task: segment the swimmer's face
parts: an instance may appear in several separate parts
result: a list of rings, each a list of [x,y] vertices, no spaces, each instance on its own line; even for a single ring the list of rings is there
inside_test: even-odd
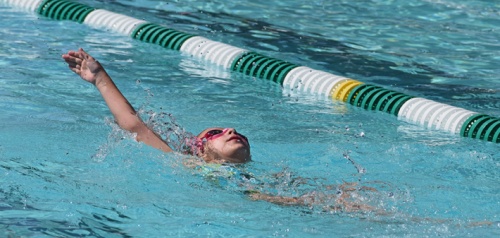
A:
[[[202,157],[208,162],[222,163],[226,162],[231,163],[245,163],[251,160],[249,140],[246,137],[236,132],[235,128],[210,128],[206,129],[197,136],[203,141],[203,148]]]

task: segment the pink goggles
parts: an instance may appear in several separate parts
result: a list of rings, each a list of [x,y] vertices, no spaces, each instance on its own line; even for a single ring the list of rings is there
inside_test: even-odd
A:
[[[207,132],[205,134],[201,139],[203,139],[212,140],[217,138],[223,135],[227,132],[228,128],[226,128],[222,130],[220,129],[214,129]],[[248,143],[248,138],[245,136],[239,133],[235,132],[235,133]]]

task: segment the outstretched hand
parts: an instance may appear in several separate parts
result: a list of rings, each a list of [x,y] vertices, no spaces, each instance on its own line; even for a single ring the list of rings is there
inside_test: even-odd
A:
[[[81,48],[77,51],[70,51],[66,54],[63,54],[62,57],[68,64],[69,68],[83,79],[86,81],[96,85],[98,77],[98,74],[104,72],[104,68],[102,67],[100,63],[87,53]]]

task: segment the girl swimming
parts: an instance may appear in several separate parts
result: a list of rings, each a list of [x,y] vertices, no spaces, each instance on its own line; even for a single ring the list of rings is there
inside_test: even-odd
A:
[[[69,68],[84,80],[93,84],[101,94],[114,117],[117,124],[123,129],[135,134],[136,140],[166,152],[173,152],[172,148],[154,131],[145,124],[131,105],[116,86],[101,64],[81,48],[77,51],[71,51],[61,56],[68,64]],[[373,212],[384,215],[390,215],[385,210],[365,204],[363,193],[379,193],[375,188],[360,186],[356,183],[346,183],[336,186],[327,186],[320,191],[314,191],[298,196],[291,197],[276,195],[254,189],[255,182],[239,184],[251,188],[243,191],[251,200],[261,200],[280,205],[291,206],[319,207],[323,210],[334,212]],[[239,164],[251,161],[250,146],[248,139],[233,128],[214,127],[205,129],[193,139],[188,150],[190,154],[200,157],[207,163],[216,166],[213,168],[208,166],[202,167],[212,173],[221,164]],[[498,224],[498,222],[483,221],[469,224],[472,226],[480,226]],[[423,218],[411,218],[416,221],[433,221],[440,224],[447,220]],[[224,170],[228,176],[232,176],[236,173],[231,168]],[[246,180],[252,180],[247,174],[239,174]]]
[[[172,152],[172,149],[161,137],[145,124],[135,110],[114,83],[101,64],[81,48],[77,51],[71,51],[61,56],[68,64],[69,68],[84,80],[94,85],[101,94],[113,115],[116,122],[121,128],[135,134],[136,140],[166,152]],[[250,147],[248,139],[233,128],[224,128],[217,127],[204,129],[194,140],[191,145],[190,153],[201,158],[208,163],[245,163],[251,160]]]
[[[81,48],[77,51],[71,51],[61,56],[68,64],[69,68],[84,80],[93,84],[99,91],[113,115],[116,122],[121,128],[135,134],[135,139],[165,152],[173,152],[172,147],[157,133],[147,126],[135,110],[114,83],[101,64]],[[250,146],[248,138],[238,132],[233,128],[214,127],[205,129],[188,144],[189,154],[200,157],[208,164],[216,165],[216,169],[218,164],[239,164],[251,161]],[[350,200],[355,189],[341,187],[338,193],[330,194],[314,192],[297,197],[289,197],[273,195],[249,188],[245,192],[252,200],[262,200],[281,205],[313,206],[320,204],[334,202],[340,206],[331,206],[328,210],[356,211],[368,211],[373,210],[370,206],[359,204]],[[213,173],[213,166],[201,165],[204,170],[208,170],[209,174]],[[251,182],[247,184],[239,184],[243,187],[254,187],[255,183]],[[189,167],[201,167],[197,163]],[[252,180],[242,175],[247,180]]]

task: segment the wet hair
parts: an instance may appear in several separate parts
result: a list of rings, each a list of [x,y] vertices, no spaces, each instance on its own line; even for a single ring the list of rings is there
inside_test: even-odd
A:
[[[199,154],[201,151],[202,153],[204,148],[203,143],[198,137],[194,136],[193,136],[189,138],[185,138],[184,144],[183,142],[180,147],[180,152],[184,154],[196,156],[199,156]]]

